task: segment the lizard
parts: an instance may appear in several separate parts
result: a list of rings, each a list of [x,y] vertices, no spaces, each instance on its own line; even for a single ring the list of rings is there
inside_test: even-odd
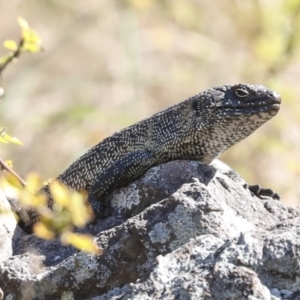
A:
[[[261,85],[241,84],[225,85],[213,87],[174,105],[143,120],[111,135],[89,150],[57,177],[58,181],[72,190],[88,192],[88,200],[92,207],[96,216],[101,216],[101,199],[114,189],[127,185],[145,173],[152,167],[173,160],[197,160],[204,163],[209,164],[227,149],[247,137],[263,124],[277,114],[280,108],[281,98],[279,94]],[[24,212],[19,213],[21,219],[20,225],[26,232],[32,232],[32,228],[39,218],[38,213],[32,210],[26,212],[26,218]],[[51,208],[53,203],[49,187],[47,184],[39,191],[47,195],[48,201],[47,205]]]

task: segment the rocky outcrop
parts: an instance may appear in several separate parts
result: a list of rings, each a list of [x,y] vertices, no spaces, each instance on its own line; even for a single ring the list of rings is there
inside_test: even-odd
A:
[[[258,198],[243,187],[244,181],[224,164],[217,162],[210,166],[194,161],[174,161],[152,168],[142,177],[127,187],[114,191],[105,201],[106,209],[111,215],[88,226],[83,230],[94,235],[95,242],[104,249],[103,254],[99,256],[84,253],[60,244],[59,240],[49,241],[40,240],[33,235],[24,235],[17,226],[13,235],[9,236],[11,249],[0,262],[0,287],[4,294],[3,299],[260,299],[300,299],[300,210],[285,207],[279,202],[267,197]],[[6,250],[1,247],[0,252],[2,258]]]
[[[2,190],[0,190],[0,262],[7,260],[9,258],[13,255],[13,248],[14,246],[12,241],[17,225],[16,219],[15,218],[10,208],[10,205],[5,196]]]

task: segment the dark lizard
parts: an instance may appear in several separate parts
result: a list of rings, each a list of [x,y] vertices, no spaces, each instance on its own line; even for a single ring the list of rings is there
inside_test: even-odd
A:
[[[83,191],[88,191],[88,199],[96,215],[101,215],[101,199],[114,189],[126,185],[139,177],[153,166],[169,161],[181,159],[190,160],[196,160],[209,164],[223,152],[233,145],[247,137],[259,127],[278,113],[280,108],[281,98],[279,94],[261,85],[238,84],[233,86],[229,85],[219,86],[209,89],[122,130],[105,139],[87,152],[65,170],[57,179],[72,190]],[[35,211],[29,211],[27,221],[21,213],[21,226],[26,232],[31,232],[33,224],[37,222],[39,217]],[[48,206],[52,207],[52,199],[47,185],[40,190],[48,196]]]

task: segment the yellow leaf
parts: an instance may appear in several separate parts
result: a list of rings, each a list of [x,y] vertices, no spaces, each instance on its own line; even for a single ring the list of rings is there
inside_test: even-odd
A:
[[[39,222],[34,225],[34,233],[39,237],[47,240],[51,240],[51,239],[55,238],[55,234],[46,227],[43,223]]]
[[[9,173],[8,172],[5,176],[1,177],[1,184],[4,184],[6,186],[10,185],[11,186],[14,188],[18,189],[22,188],[22,186],[20,182],[13,174]]]
[[[29,28],[29,29],[23,31],[23,37],[25,41],[25,42],[29,43],[36,44],[40,42],[40,38],[39,37],[35,31],[33,29]]]
[[[23,51],[24,49],[25,51],[35,53],[41,51],[41,47],[38,45],[31,43],[25,43],[23,47]]]
[[[18,17],[18,22],[20,26],[22,31],[21,35],[23,41],[21,49],[22,52],[32,52],[34,53],[43,50],[41,46],[41,40],[38,34],[31,28],[29,26],[26,20],[20,17]]]
[[[24,43],[23,41],[22,51],[33,52],[37,52],[42,50],[41,44],[41,40],[37,33],[32,29],[30,28],[27,29],[22,31],[22,36]]]
[[[17,20],[19,24],[19,26],[23,29],[28,29],[29,27],[28,22],[24,19],[22,17],[18,17]]]
[[[43,195],[39,194],[40,195],[35,195],[30,192],[29,190],[23,190],[20,194],[20,196],[19,196],[21,204],[27,207],[30,207],[36,209],[40,207],[45,207],[45,206],[47,202],[47,198]]]
[[[56,180],[55,179],[52,183],[51,181],[50,187],[51,193],[55,202],[55,204],[57,204],[63,207],[67,207],[69,205],[70,201],[70,197],[68,189],[62,184],[60,183]]]
[[[10,168],[13,168],[13,164],[12,160],[7,160],[5,161],[6,165]]]
[[[40,176],[37,172],[30,172],[27,176],[26,180],[27,184],[27,189],[31,191],[32,193],[36,193],[41,188],[42,184],[42,180]]]
[[[3,143],[8,143],[8,141],[4,138],[0,136],[0,142]]]
[[[6,195],[9,195],[9,197],[14,198],[18,198],[19,196],[19,190],[16,186],[16,185],[12,184],[12,182],[10,182],[10,179],[15,180],[15,182],[17,185],[17,183],[14,177],[10,174],[9,175],[8,173],[7,178],[3,176],[0,179],[0,183],[1,189],[3,189],[4,190]]]
[[[23,144],[19,139],[15,137],[11,137],[7,135],[9,137],[8,140],[10,143],[18,144],[19,145],[23,145]]]
[[[71,196],[71,200],[70,201],[71,205],[67,208],[70,210],[73,224],[77,227],[81,228],[82,227],[89,221],[92,219],[93,213],[92,209],[86,205],[86,203],[85,198],[81,194],[77,192],[73,192]]]
[[[98,248],[90,236],[86,235],[83,235],[70,232],[65,232],[61,237],[62,242],[65,244],[69,244],[76,248],[86,252],[97,254],[101,254],[102,253],[102,249]]]
[[[14,137],[10,137],[7,133],[5,133],[1,135],[0,138],[0,142],[5,143],[15,143],[13,144],[23,145],[23,143],[18,139]]]
[[[11,40],[5,40],[3,44],[6,49],[13,51],[17,50],[18,47],[15,41]]]

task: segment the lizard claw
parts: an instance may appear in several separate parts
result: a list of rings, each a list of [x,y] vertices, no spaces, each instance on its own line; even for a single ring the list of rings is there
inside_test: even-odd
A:
[[[255,195],[260,198],[262,197],[260,196],[265,196],[273,198],[275,200],[280,200],[280,195],[276,193],[271,189],[261,188],[260,185],[250,185],[246,183],[242,186],[246,189],[249,189],[251,193]]]

